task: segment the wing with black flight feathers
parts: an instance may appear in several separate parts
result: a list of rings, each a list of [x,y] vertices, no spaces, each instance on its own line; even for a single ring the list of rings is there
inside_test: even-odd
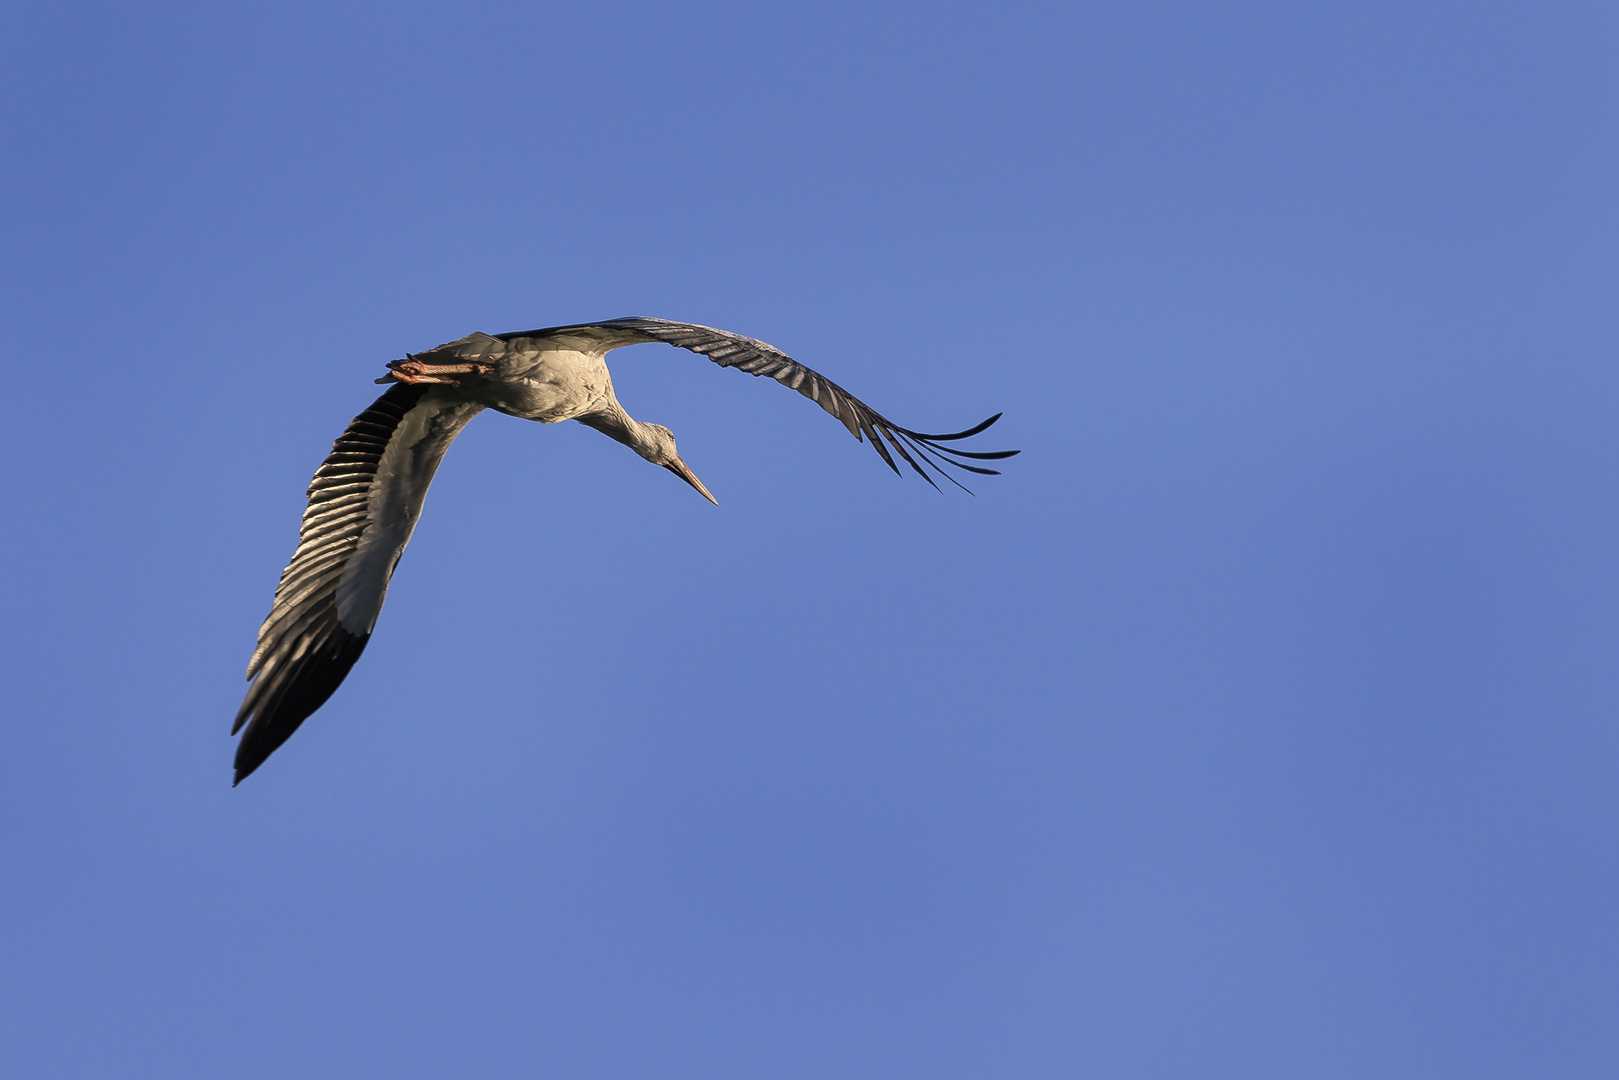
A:
[[[395,565],[412,531],[434,471],[451,441],[479,407],[449,399],[432,386],[395,384],[351,422],[311,481],[296,552],[281,576],[271,612],[262,625],[247,674],[251,681],[231,733],[244,729],[235,758],[235,783],[249,775],[334,693],[365,648]]]
[[[1020,451],[968,451],[941,444],[969,438],[987,429],[1001,417],[999,413],[964,431],[944,434],[926,434],[899,427],[828,379],[763,341],[706,326],[645,317],[627,317],[604,321],[493,335],[499,339],[540,338],[571,332],[599,330],[607,332],[608,349],[641,342],[663,342],[706,356],[718,364],[759,376],[767,376],[802,393],[841,421],[857,440],[866,439],[895,473],[901,472],[888,448],[937,489],[924,465],[958,486],[962,486],[941,467],[942,463],[974,474],[999,475],[998,470],[972,465],[957,459],[998,460],[1013,456]]]

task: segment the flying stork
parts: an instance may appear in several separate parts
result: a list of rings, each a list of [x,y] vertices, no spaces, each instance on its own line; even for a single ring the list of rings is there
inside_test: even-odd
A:
[[[250,685],[231,732],[244,731],[235,756],[235,784],[253,772],[335,691],[364,650],[382,606],[390,577],[412,535],[433,475],[450,444],[473,417],[486,408],[545,424],[574,419],[626,445],[648,461],[671,471],[712,502],[717,502],[679,455],[670,429],[630,418],[615,396],[604,356],[614,348],[659,341],[706,356],[721,366],[775,379],[815,401],[873,448],[897,474],[896,455],[937,489],[928,469],[955,483],[939,465],[998,476],[997,471],[954,459],[1001,460],[1019,451],[972,452],[943,444],[983,432],[1000,414],[962,432],[931,436],[897,426],[837,385],[762,341],[705,326],[644,317],[624,318],[493,335],[478,333],[387,364],[389,389],[350,423],[308,487],[297,549],[282,575],[247,670]]]

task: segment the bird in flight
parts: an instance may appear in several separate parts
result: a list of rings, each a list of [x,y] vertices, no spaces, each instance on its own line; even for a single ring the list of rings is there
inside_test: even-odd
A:
[[[614,348],[659,341],[706,356],[719,365],[774,379],[820,404],[902,476],[896,457],[937,488],[931,472],[961,487],[940,465],[993,476],[998,471],[959,460],[997,460],[1019,451],[965,451],[946,444],[981,433],[999,418],[1000,413],[965,431],[934,436],[899,427],[832,382],[762,341],[709,327],[643,316],[493,335],[478,333],[387,364],[389,389],[350,423],[310,483],[296,550],[281,578],[246,672],[250,685],[231,732],[244,731],[235,756],[235,784],[253,772],[336,690],[364,649],[381,609],[390,577],[414,530],[433,476],[449,445],[472,418],[486,408],[545,424],[574,419],[626,445],[649,462],[667,469],[717,504],[709,491],[680,457],[670,429],[630,418],[615,396],[604,356]]]

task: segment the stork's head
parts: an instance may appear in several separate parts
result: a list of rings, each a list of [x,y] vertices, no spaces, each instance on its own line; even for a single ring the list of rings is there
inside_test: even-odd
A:
[[[712,503],[717,505],[717,501],[679,456],[677,452],[674,436],[668,428],[656,424],[640,423],[638,433],[643,444],[635,448],[646,459],[669,470],[687,482]]]

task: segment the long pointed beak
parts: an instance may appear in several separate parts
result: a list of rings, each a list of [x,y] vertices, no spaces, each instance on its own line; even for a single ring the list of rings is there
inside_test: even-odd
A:
[[[718,505],[717,500],[683,461],[677,455],[672,462],[667,463],[663,466],[687,482],[712,503]]]

